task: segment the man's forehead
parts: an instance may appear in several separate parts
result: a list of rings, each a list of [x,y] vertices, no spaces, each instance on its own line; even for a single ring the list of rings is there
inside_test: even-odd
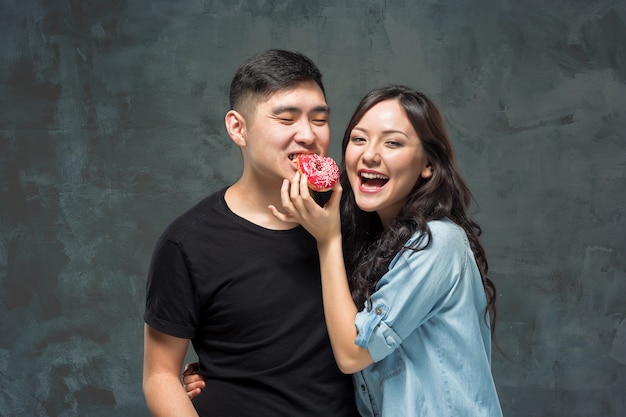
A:
[[[303,81],[281,87],[268,92],[267,96],[271,98],[277,96],[286,95],[309,94],[321,97],[325,102],[325,96],[323,91],[319,85],[313,81]]]

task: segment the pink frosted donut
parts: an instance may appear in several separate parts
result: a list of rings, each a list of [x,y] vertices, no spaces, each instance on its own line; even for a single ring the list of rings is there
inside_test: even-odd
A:
[[[300,154],[297,158],[297,163],[299,172],[307,177],[309,188],[315,191],[325,192],[332,189],[339,179],[339,170],[334,160],[329,157],[325,157],[315,154]]]

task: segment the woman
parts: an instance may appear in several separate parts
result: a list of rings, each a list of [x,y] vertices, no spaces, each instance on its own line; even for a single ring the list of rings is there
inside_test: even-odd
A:
[[[358,408],[362,416],[435,415],[495,416],[501,413],[490,369],[490,318],[495,318],[495,289],[488,277],[485,253],[479,241],[480,227],[469,217],[470,191],[459,173],[441,114],[430,100],[418,92],[399,85],[373,90],[362,99],[348,125],[343,141],[342,183],[324,209],[319,209],[309,196],[305,179],[298,175],[283,187],[283,207],[287,214],[272,210],[281,221],[299,221],[317,239],[322,269],[322,287],[327,325],[336,360],[341,371],[354,374]],[[346,191],[342,198],[341,223],[339,219],[339,199],[342,188]],[[345,267],[341,248],[346,247]]]
[[[305,178],[297,173],[291,181],[284,181],[282,189],[282,213],[270,206],[273,214],[282,221],[298,221],[316,238],[320,257],[325,316],[334,355],[341,370],[354,375],[357,406],[362,416],[502,416],[490,368],[491,334],[495,318],[495,287],[487,276],[488,266],[484,250],[479,240],[480,228],[469,214],[471,194],[457,167],[441,114],[427,96],[403,86],[391,86],[370,91],[359,103],[347,127],[342,144],[341,182],[324,208],[319,207],[309,195]]]

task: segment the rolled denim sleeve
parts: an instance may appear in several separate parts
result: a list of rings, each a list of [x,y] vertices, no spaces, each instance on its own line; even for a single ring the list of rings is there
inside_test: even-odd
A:
[[[468,242],[464,230],[449,221],[435,221],[429,223],[432,239],[426,248],[418,251],[404,250],[395,257],[390,264],[388,272],[381,278],[371,299],[371,309],[365,308],[356,315],[355,322],[358,332],[355,342],[360,347],[367,348],[374,361],[378,362],[396,349],[409,334],[435,314],[445,303],[446,298],[454,291],[467,261]],[[406,244],[414,242],[421,236],[415,235]]]
[[[360,347],[367,348],[374,362],[378,362],[388,355],[402,343],[402,338],[390,327],[383,321],[383,312],[387,310],[386,306],[381,304],[375,307],[370,311],[364,311],[358,314],[356,318],[356,325],[359,330],[355,343]]]

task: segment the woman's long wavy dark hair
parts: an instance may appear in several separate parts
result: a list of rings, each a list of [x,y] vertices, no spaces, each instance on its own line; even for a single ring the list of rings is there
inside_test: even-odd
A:
[[[342,198],[342,223],[346,264],[353,298],[358,307],[368,303],[377,283],[386,272],[391,261],[398,252],[405,249],[420,250],[425,248],[432,237],[427,222],[447,218],[463,228],[466,233],[480,273],[487,299],[487,310],[484,314],[489,315],[492,335],[495,328],[496,306],[496,293],[494,284],[488,277],[488,264],[484,249],[479,240],[481,228],[470,216],[469,211],[472,195],[457,166],[452,146],[447,134],[443,117],[432,101],[422,93],[403,86],[395,85],[372,90],[359,103],[345,131],[342,144],[341,184],[344,190]],[[418,135],[427,159],[432,166],[432,177],[426,180],[420,178],[410,193],[398,216],[388,227],[384,228],[377,214],[359,209],[346,175],[345,154],[352,130],[369,110],[379,102],[397,99]],[[410,237],[419,230],[424,238],[413,247],[406,249],[405,244]]]

